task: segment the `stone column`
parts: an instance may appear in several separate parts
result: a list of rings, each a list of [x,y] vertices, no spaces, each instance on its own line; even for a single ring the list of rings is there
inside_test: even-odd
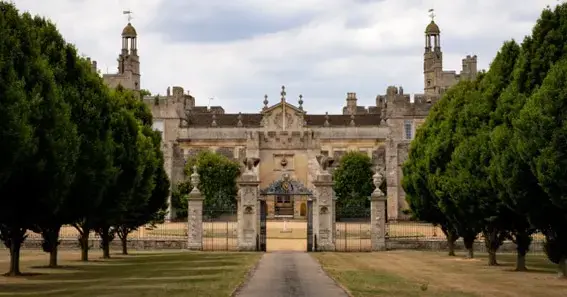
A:
[[[198,188],[200,181],[196,166],[193,166],[193,173],[190,178],[193,189],[188,195],[188,243],[187,248],[191,250],[202,250],[203,234],[203,202],[204,198]]]
[[[378,169],[373,177],[373,181],[375,189],[371,195],[370,199],[371,203],[371,247],[372,251],[381,251],[386,250],[385,236],[386,232],[386,211],[385,213],[386,201],[387,199],[385,195],[379,188],[382,184],[384,180],[384,175],[382,170]]]
[[[260,163],[260,158],[246,158],[244,162],[246,166],[245,171],[238,182],[239,188],[238,199],[237,203],[238,207],[237,213],[238,219],[238,250],[243,251],[256,251],[256,240],[259,233],[259,217],[260,213],[259,208],[258,191],[258,187],[260,183],[253,169]]]
[[[325,156],[318,156],[317,159],[320,165],[320,170],[317,175],[316,179],[313,183],[316,190],[316,198],[313,211],[314,233],[316,235],[318,251],[335,251],[335,244],[333,228],[334,224],[334,205],[335,207],[332,176],[327,169],[333,162],[332,158]]]

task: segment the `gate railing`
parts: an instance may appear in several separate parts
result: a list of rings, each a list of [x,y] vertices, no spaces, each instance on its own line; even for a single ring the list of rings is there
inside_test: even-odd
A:
[[[202,242],[203,250],[212,251],[230,251],[237,250],[237,234],[238,230],[237,213],[236,208],[229,208],[227,209],[215,209],[213,210],[209,209],[203,211],[203,233]]]
[[[361,206],[351,207],[338,206],[336,211],[335,234],[335,250],[342,252],[361,252],[372,251],[371,235],[370,207]]]

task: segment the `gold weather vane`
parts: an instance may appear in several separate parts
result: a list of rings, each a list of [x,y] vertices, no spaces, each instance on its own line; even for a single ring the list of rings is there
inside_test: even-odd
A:
[[[432,8],[428,10],[429,14],[429,18],[430,17],[432,22],[433,22],[436,15],[435,16],[434,9]]]
[[[132,16],[133,12],[130,10],[127,10],[123,11],[124,16],[125,15],[128,15],[128,22],[130,23],[133,18]]]

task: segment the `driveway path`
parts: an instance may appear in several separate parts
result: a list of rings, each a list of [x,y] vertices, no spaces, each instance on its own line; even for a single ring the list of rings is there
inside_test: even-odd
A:
[[[264,254],[252,276],[236,295],[239,297],[348,297],[344,290],[337,285],[333,280],[324,273],[318,262],[311,257],[308,253],[300,252],[274,252]]]

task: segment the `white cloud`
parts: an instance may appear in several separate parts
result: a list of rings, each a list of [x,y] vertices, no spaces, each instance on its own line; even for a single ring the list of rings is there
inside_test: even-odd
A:
[[[303,93],[306,111],[314,113],[340,112],[347,92],[357,92],[360,104],[373,105],[375,96],[384,92],[387,85],[403,85],[406,92],[420,92],[423,87],[422,69],[423,31],[428,22],[427,10],[434,6],[437,16],[436,20],[442,31],[442,43],[444,54],[444,68],[460,71],[461,58],[468,54],[479,54],[479,68],[486,68],[505,39],[515,38],[520,41],[530,31],[544,6],[557,4],[555,0],[396,0],[373,1],[369,0],[217,0],[199,1],[177,0],[52,0],[48,1],[28,0],[14,0],[18,8],[48,17],[55,22],[68,41],[76,44],[80,52],[97,60],[102,72],[116,70],[116,58],[120,48],[120,33],[126,22],[122,10],[131,9],[135,12],[133,23],[139,34],[138,45],[142,70],[142,87],[163,94],[168,86],[180,85],[197,97],[197,104],[206,105],[209,97],[216,96],[214,104],[223,105],[228,112],[254,112],[261,109],[264,92],[268,94],[272,102],[278,98],[281,84],[288,86],[289,101],[295,101],[298,94]],[[285,30],[255,35],[249,38],[224,42],[195,42],[181,36],[172,40],[168,33],[200,28],[175,27],[180,19],[209,22],[227,17],[247,20],[247,12],[258,14],[273,20],[298,16],[309,16],[308,22],[288,25]],[[171,23],[171,28],[163,26],[156,30],[156,20],[160,17]],[[217,12],[236,9],[243,13],[236,15],[221,15]],[[239,28],[222,28],[226,34]],[[164,10],[167,5],[172,11]]]

